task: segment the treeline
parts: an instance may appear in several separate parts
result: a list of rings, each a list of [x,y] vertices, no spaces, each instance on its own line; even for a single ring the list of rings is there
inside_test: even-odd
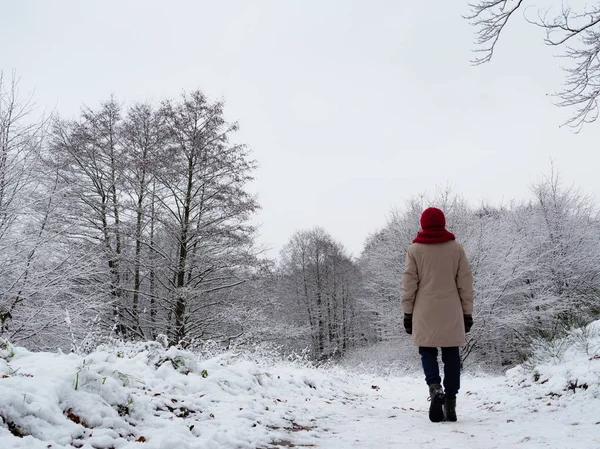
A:
[[[464,362],[499,368],[521,362],[528,356],[532,342],[541,339],[552,341],[566,333],[570,328],[580,326],[600,317],[600,221],[594,200],[574,188],[563,186],[553,170],[548,177],[532,187],[532,200],[501,206],[473,206],[450,190],[439,191],[434,197],[415,197],[399,210],[392,211],[386,226],[368,237],[361,255],[356,259],[350,259],[341,246],[322,230],[304,231],[294,235],[282,252],[277,271],[280,300],[285,302],[285,308],[296,324],[307,324],[305,344],[310,344],[316,354],[327,357],[344,352],[350,347],[373,345],[383,341],[396,341],[398,345],[410,345],[410,339],[403,331],[400,307],[401,283],[406,251],[420,228],[419,219],[424,207],[437,206],[446,212],[448,225],[466,249],[475,279],[475,324],[463,353]]]
[[[441,191],[434,198],[417,197],[391,213],[387,225],[368,237],[360,257],[351,258],[341,244],[319,227],[296,232],[275,260],[267,260],[256,246],[252,217],[260,205],[247,189],[256,165],[246,147],[234,140],[237,124],[226,122],[223,103],[211,101],[197,90],[157,104],[141,103],[125,107],[113,98],[95,108],[83,107],[79,116],[71,120],[55,116],[36,121],[32,99],[19,97],[17,83],[0,79],[0,320],[2,337],[32,348],[88,350],[107,337],[140,340],[164,338],[170,343],[189,347],[208,340],[224,345],[272,343],[286,351],[305,351],[314,359],[338,358],[352,348],[387,341],[410,344],[401,327],[400,293],[405,251],[419,229],[419,217],[424,207],[437,206],[447,213],[448,226],[465,246],[475,277],[475,324],[462,357],[498,367],[512,365],[526,356],[531,342],[539,338],[552,339],[569,327],[597,318],[600,312],[600,223],[594,201],[576,190],[562,186],[556,173],[534,187],[532,200],[500,206],[472,206],[451,191]]]
[[[32,126],[33,103],[19,99],[15,85],[0,84],[0,277],[1,281],[0,318],[4,337],[40,347],[93,342],[103,335],[116,335],[128,339],[154,339],[160,334],[167,336],[170,343],[188,345],[197,338],[223,338],[231,329],[224,330],[222,318],[230,306],[230,291],[251,277],[258,262],[250,217],[260,206],[246,188],[255,166],[245,146],[231,140],[238,126],[225,121],[222,102],[211,102],[199,91],[186,93],[176,100],[165,100],[156,107],[142,102],[125,109],[113,98],[96,108],[84,107],[77,119],[67,120],[56,116]]]

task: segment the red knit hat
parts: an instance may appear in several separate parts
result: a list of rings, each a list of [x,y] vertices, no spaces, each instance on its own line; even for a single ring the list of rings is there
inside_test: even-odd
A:
[[[421,216],[420,223],[423,230],[432,229],[444,229],[446,225],[446,220],[443,211],[437,208],[430,207],[423,212]]]
[[[427,208],[422,214],[420,221],[422,229],[412,243],[433,244],[438,244],[447,242],[451,240],[455,240],[455,236],[445,229],[446,222],[444,214],[440,209],[434,208]]]

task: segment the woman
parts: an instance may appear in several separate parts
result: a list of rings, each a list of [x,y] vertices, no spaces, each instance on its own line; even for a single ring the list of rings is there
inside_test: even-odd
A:
[[[455,239],[454,235],[445,229],[446,222],[444,214],[439,208],[428,208],[422,214],[420,222],[422,229],[407,250],[403,280],[402,307],[404,314],[404,326],[407,333],[412,334],[413,344],[419,348],[426,381],[429,386],[430,400],[429,418],[432,422],[449,421],[456,421],[456,396],[460,387],[460,358],[459,347],[465,345],[465,333],[469,331],[473,323],[472,315],[473,307],[473,278],[464,249]],[[444,393],[438,366],[438,348],[441,348],[444,371]]]

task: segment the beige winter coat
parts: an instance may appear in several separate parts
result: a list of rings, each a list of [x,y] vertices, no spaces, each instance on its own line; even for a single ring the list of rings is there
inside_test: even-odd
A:
[[[450,347],[466,345],[463,314],[473,314],[473,276],[464,249],[459,243],[454,241],[438,244],[413,244],[408,247],[402,283],[402,305],[403,313],[413,313],[412,341],[415,346],[432,347]]]

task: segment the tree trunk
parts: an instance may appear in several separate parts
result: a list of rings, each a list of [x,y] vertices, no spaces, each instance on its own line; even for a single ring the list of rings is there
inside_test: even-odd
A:
[[[179,240],[179,255],[175,282],[176,292],[176,303],[174,313],[175,324],[174,335],[174,343],[177,344],[183,342],[186,336],[185,320],[186,306],[186,298],[183,289],[186,285],[186,264],[188,256],[188,235],[189,231],[193,184],[194,165],[193,156],[189,156],[189,160],[187,186],[185,200],[183,207],[183,219],[181,225]]]

